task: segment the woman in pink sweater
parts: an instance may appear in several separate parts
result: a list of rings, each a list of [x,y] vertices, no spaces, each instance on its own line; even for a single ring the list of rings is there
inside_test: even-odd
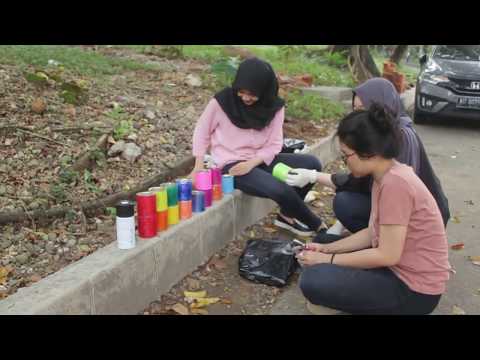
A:
[[[208,150],[217,166],[224,172],[235,176],[235,187],[250,195],[273,199],[280,207],[280,212],[274,224],[298,235],[308,236],[325,227],[321,219],[311,212],[303,200],[313,185],[310,184],[302,188],[293,188],[273,177],[272,172],[274,166],[280,162],[295,168],[306,168],[321,171],[321,165],[316,157],[308,155],[280,153],[283,145],[283,125],[285,113],[285,101],[278,96],[279,85],[275,74],[270,64],[254,57],[241,63],[232,86],[220,91],[209,103],[198,121],[193,138],[193,154],[196,158],[194,172],[204,168],[204,157]]]

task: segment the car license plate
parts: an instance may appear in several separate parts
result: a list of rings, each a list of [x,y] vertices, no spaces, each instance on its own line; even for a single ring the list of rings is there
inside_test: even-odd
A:
[[[460,108],[479,109],[480,109],[480,97],[460,97],[459,99],[458,97],[457,107]]]

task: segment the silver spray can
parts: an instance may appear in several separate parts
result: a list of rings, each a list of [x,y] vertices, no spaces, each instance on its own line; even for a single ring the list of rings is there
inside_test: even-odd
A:
[[[134,210],[134,203],[127,200],[123,200],[118,203],[116,207],[116,222],[117,244],[118,248],[124,250],[133,249],[136,245],[135,225]]]

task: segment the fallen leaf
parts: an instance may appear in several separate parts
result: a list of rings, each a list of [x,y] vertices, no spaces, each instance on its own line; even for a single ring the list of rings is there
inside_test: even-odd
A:
[[[30,278],[30,281],[33,282],[37,282],[41,280],[43,278],[40,275],[36,274],[34,276],[33,274]]]
[[[184,305],[180,303],[177,303],[171,307],[171,311],[172,310],[181,315],[189,315],[189,311],[188,308]]]
[[[463,309],[456,305],[454,305],[452,310],[452,314],[455,315],[466,315],[466,313]]]
[[[187,278],[186,280],[189,291],[190,290],[194,291],[199,289],[200,287],[200,281],[196,279],[191,278]]]
[[[192,304],[190,306],[191,309],[196,309],[205,307],[209,305],[214,304],[220,301],[220,298],[196,298]]]
[[[262,229],[266,232],[269,233],[276,233],[278,230],[276,228],[266,226]]]
[[[314,201],[313,203],[312,201],[312,206],[317,207],[315,208],[320,208],[325,206],[325,204],[321,201]]]
[[[222,270],[227,268],[228,267],[226,263],[222,260],[217,258],[214,258],[209,264],[210,266],[214,266],[217,269]]]
[[[205,309],[200,309],[195,308],[191,309],[191,311],[192,314],[204,315],[208,315],[208,311]]]
[[[473,262],[476,261],[480,261],[480,256],[469,256],[468,259]]]
[[[249,237],[252,238],[256,237],[255,236],[255,232],[254,231],[250,231]]]
[[[456,243],[458,244],[451,245],[451,249],[454,250],[460,250],[464,249],[464,243]]]
[[[184,295],[186,298],[195,299],[205,298],[207,294],[207,292],[205,291],[200,291],[194,292],[184,291]]]
[[[113,144],[117,143],[116,142],[115,139],[111,136],[110,135],[107,139],[108,143]]]
[[[461,222],[459,218],[456,216],[455,215],[452,219],[452,223],[453,222],[457,224],[459,224]]]
[[[233,302],[231,300],[227,299],[221,299],[221,303],[227,305],[231,305]]]
[[[9,274],[12,270],[11,268],[7,267],[0,267],[0,285],[6,282],[7,278]]]

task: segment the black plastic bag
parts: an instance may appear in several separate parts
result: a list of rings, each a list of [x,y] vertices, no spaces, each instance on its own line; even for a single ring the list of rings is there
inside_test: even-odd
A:
[[[304,141],[296,139],[285,138],[281,152],[284,153],[294,153],[296,149],[297,150],[303,150],[305,146],[306,145]]]
[[[289,278],[294,272],[298,265],[295,255],[294,247],[299,246],[295,241],[272,239],[267,240],[259,239],[252,239],[247,241],[247,245],[243,253],[239,259],[239,272],[242,277],[255,282],[278,287],[282,287],[286,285]]]

